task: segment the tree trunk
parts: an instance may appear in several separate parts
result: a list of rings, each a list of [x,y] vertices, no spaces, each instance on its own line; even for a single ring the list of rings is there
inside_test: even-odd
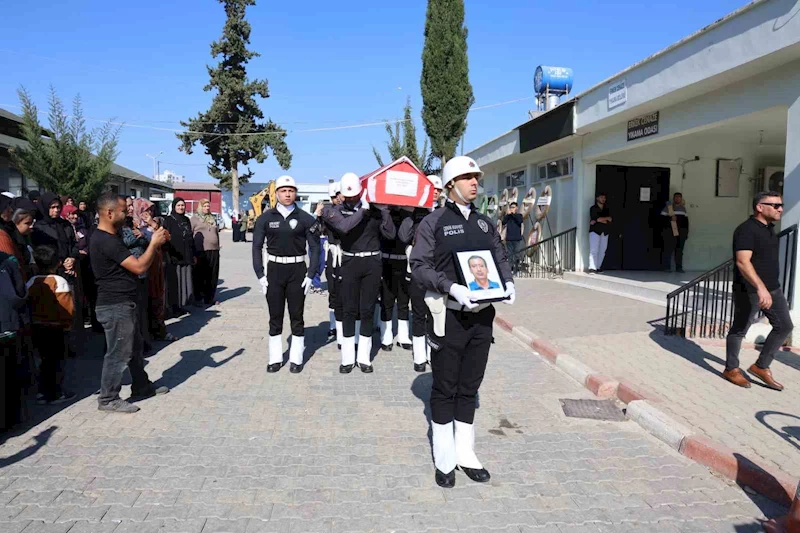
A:
[[[238,164],[235,160],[232,154],[231,159],[232,163],[231,172],[231,186],[232,196],[233,210],[238,213],[240,209],[239,196],[239,183],[238,168]]]

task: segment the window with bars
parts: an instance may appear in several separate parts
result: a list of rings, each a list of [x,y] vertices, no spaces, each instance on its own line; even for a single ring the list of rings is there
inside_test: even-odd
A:
[[[537,166],[536,175],[537,181],[542,181],[572,175],[573,169],[573,157],[565,157],[541,163]]]

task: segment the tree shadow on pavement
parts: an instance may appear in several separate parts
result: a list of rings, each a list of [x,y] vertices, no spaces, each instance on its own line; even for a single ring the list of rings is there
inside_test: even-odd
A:
[[[415,397],[423,402],[424,415],[428,423],[428,430],[427,435],[429,443],[431,447],[431,460],[433,463],[432,434],[432,414],[430,406],[430,396],[433,379],[431,372],[426,372],[417,376],[412,383],[411,390]]]
[[[58,426],[51,426],[33,437],[35,443],[20,451],[8,457],[0,457],[0,469],[7,467],[33,455],[46,444],[58,428]]]
[[[172,389],[177,387],[182,384],[205,368],[218,368],[242,354],[245,350],[241,348],[228,357],[220,361],[215,361],[211,355],[225,351],[228,348],[224,346],[214,346],[203,350],[189,350],[181,352],[181,359],[174,365],[163,372],[162,376],[157,382],[158,385],[164,385]]]
[[[800,416],[783,412],[773,411],[759,411],[755,416],[758,421],[767,428],[800,451]],[[797,425],[783,425],[783,427],[777,427],[773,424],[786,424],[788,423],[794,423]],[[786,417],[781,421],[781,417]],[[792,420],[786,420],[787,418]]]

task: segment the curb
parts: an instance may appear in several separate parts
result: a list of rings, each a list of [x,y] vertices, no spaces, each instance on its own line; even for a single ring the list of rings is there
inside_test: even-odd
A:
[[[526,344],[538,355],[551,363],[600,398],[615,398],[627,405],[626,416],[653,436],[688,458],[703,465],[743,487],[747,487],[777,503],[788,507],[791,503],[800,480],[778,469],[758,463],[732,450],[705,437],[694,433],[658,409],[653,404],[663,403],[663,399],[648,389],[620,378],[614,379],[596,372],[576,358],[559,352],[555,346],[524,328],[516,326],[496,315],[495,324]]]

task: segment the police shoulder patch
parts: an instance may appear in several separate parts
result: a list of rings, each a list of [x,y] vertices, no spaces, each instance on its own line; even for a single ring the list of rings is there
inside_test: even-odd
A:
[[[488,223],[484,220],[480,219],[477,222],[477,223],[479,227],[484,233],[488,233],[489,229]]]

